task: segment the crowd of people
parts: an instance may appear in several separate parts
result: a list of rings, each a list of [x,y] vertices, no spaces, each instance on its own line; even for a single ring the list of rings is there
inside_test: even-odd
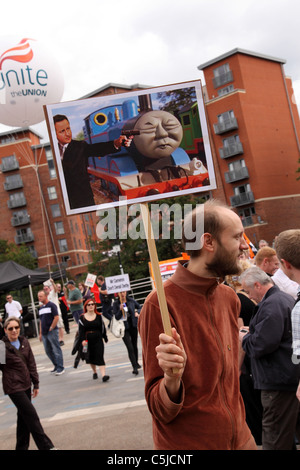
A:
[[[254,258],[250,256],[241,220],[231,209],[216,200],[204,203],[204,233],[197,237],[197,212],[201,207],[190,213],[185,220],[186,233],[192,238],[183,238],[184,247],[190,245],[192,249],[185,249],[191,259],[179,262],[175,273],[163,284],[172,327],[172,336],[164,333],[158,294],[155,290],[147,297],[140,315],[139,328],[142,342],[146,399],[152,416],[154,447],[159,450],[207,449],[212,450],[256,450],[260,445],[263,450],[295,450],[300,438],[300,419],[299,415],[300,397],[300,304],[296,304],[300,278],[300,230],[289,230],[278,235],[273,249],[263,240]]]
[[[300,440],[300,302],[299,288],[300,282],[300,229],[288,230],[277,235],[272,248],[262,239],[255,253],[251,256],[241,220],[230,208],[217,201],[207,201],[204,206],[204,230],[200,239],[195,232],[198,207],[186,217],[187,233],[195,236],[194,241],[183,237],[183,243],[190,258],[179,261],[176,271],[163,285],[172,328],[171,336],[164,331],[158,294],[155,289],[149,294],[142,307],[126,292],[120,292],[112,299],[107,290],[104,277],[98,276],[97,281],[102,308],[100,315],[91,291],[83,284],[77,285],[70,279],[62,289],[51,280],[38,292],[40,327],[40,338],[44,345],[45,352],[53,365],[53,374],[60,375],[64,373],[62,348],[64,331],[63,306],[69,309],[78,327],[72,353],[77,355],[77,362],[81,359],[91,366],[93,379],[98,379],[98,367],[103,381],[109,382],[104,357],[107,328],[114,319],[123,321],[125,325],[123,339],[134,374],[139,374],[137,340],[139,331],[141,337],[146,401],[152,417],[154,449],[161,450],[255,450],[260,446],[264,450],[296,450]],[[4,392],[8,394],[18,410],[17,448],[28,448],[30,433],[40,449],[56,448],[44,431],[31,401],[31,387],[35,396],[38,391],[38,375],[29,342],[20,334],[22,306],[17,304],[12,307],[12,296],[7,294],[7,318],[4,324],[4,341],[7,359],[6,364],[1,364]]]
[[[68,311],[78,326],[73,347],[72,354],[77,354],[74,364],[75,369],[81,359],[91,366],[93,379],[98,379],[97,367],[104,383],[111,379],[106,373],[106,367],[104,357],[104,343],[108,341],[107,330],[103,317],[107,319],[108,328],[113,315],[124,322],[124,333],[123,340],[128,352],[128,356],[132,365],[134,374],[138,374],[138,369],[142,367],[138,362],[137,329],[138,317],[141,307],[138,302],[129,296],[127,292],[119,292],[116,297],[108,294],[104,278],[100,275],[97,280],[99,288],[99,298],[102,302],[102,309],[90,288],[79,282],[77,288],[74,280],[67,281],[63,288],[50,279],[44,283],[43,289],[39,290],[37,296],[38,300],[39,338],[43,344],[45,352],[53,366],[51,373],[59,376],[65,373],[62,345],[64,347],[64,333],[70,334]],[[29,448],[31,434],[39,450],[52,450],[56,448],[44,431],[36,411],[30,400],[38,395],[39,381],[35,360],[28,340],[24,335],[24,327],[22,319],[23,310],[21,304],[13,299],[12,295],[8,294],[6,298],[4,322],[1,337],[4,343],[6,360],[2,362],[0,353],[0,369],[2,373],[4,393],[8,395],[17,408],[17,435],[16,450],[25,450]]]

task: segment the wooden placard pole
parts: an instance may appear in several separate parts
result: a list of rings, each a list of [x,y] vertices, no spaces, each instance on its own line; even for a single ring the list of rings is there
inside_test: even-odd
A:
[[[147,203],[140,204],[142,217],[147,241],[149,254],[152,267],[155,284],[156,286],[161,315],[164,331],[167,335],[172,336],[171,328],[171,324],[164,291],[162,278],[160,271],[158,258],[155,243],[148,205]]]

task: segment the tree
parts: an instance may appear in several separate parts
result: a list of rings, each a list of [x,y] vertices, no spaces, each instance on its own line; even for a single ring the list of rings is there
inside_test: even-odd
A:
[[[10,242],[6,240],[0,239],[0,263],[2,263],[11,260],[29,269],[35,269],[37,266],[37,262],[35,258],[29,253],[25,245],[21,245],[19,246],[14,243]]]
[[[95,274],[100,274],[106,277],[121,274],[120,269],[118,255],[114,252],[113,248],[116,244],[120,246],[120,251],[119,255],[124,272],[129,274],[131,280],[144,278],[149,276],[149,257],[147,241],[143,235],[142,228],[143,226],[142,221],[136,213],[135,216],[127,216],[127,222],[128,236],[130,233],[130,223],[138,227],[136,233],[141,229],[141,236],[134,239],[129,236],[124,240],[116,238],[111,239],[99,240],[94,248],[90,253],[92,261],[88,266],[88,271]],[[159,261],[180,257],[182,252],[181,237],[176,237],[176,230],[181,223],[184,213],[184,205],[192,210],[197,204],[201,204],[205,201],[202,196],[193,196],[181,196],[165,199],[151,205],[152,212],[150,211],[155,238],[156,248]],[[171,209],[175,207],[181,209],[180,214],[180,222],[175,212]],[[119,221],[119,209],[109,209],[117,212],[113,220]],[[157,206],[161,209],[158,217],[155,216],[154,211]],[[121,235],[117,226],[116,234]]]
[[[300,173],[300,166],[296,171],[296,173]],[[299,175],[296,179],[296,180],[300,180],[300,176]],[[300,159],[299,157],[298,162],[300,165]]]

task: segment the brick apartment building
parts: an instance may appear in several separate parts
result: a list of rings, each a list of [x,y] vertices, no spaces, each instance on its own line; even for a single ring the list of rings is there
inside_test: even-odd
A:
[[[284,73],[284,60],[240,49],[235,49],[197,67],[204,72],[205,84],[205,97],[207,117],[211,134],[214,162],[218,189],[213,192],[213,196],[226,201],[241,217],[248,236],[256,245],[260,239],[265,239],[271,244],[277,234],[283,230],[300,227],[300,181],[296,181],[299,155],[300,124],[298,112],[293,95],[292,81]]]
[[[300,226],[300,183],[297,179],[296,171],[300,164],[298,160],[300,156],[300,126],[298,110],[293,95],[292,79],[285,76],[284,69],[285,60],[237,48],[198,67],[203,72],[205,80],[204,97],[217,184],[217,188],[208,195],[222,200],[232,207],[241,217],[246,233],[253,243],[257,245],[260,239],[265,239],[271,244],[277,234],[283,230]],[[82,98],[125,92],[147,87],[135,85],[129,87],[115,84],[109,84]]]
[[[51,149],[50,144],[41,144],[41,136],[29,128],[13,130],[0,134],[0,217],[1,221],[0,238],[18,244],[25,244],[29,251],[38,260],[38,267],[53,271],[59,269],[67,269],[69,276],[74,277],[87,272],[87,264],[91,261],[89,253],[93,246],[93,241],[97,240],[96,229],[97,220],[95,211],[78,215],[66,216],[62,193]],[[120,86],[109,84],[88,96],[99,96],[105,94],[113,94],[140,88],[140,85],[126,86]]]
[[[296,181],[296,171],[298,167],[300,126],[297,107],[293,99],[292,80],[284,75],[283,60],[240,49],[235,49],[198,67],[204,73],[205,81],[204,93],[217,185],[217,189],[211,192],[210,196],[221,199],[234,208],[241,218],[248,236],[256,245],[261,238],[271,243],[280,231],[300,226],[300,181]],[[72,277],[86,271],[89,260],[90,240],[96,240],[96,227],[95,212],[66,217],[59,181],[57,177],[50,144],[41,144],[39,135],[30,129],[21,129],[0,134],[0,211],[1,223],[0,238],[25,244],[38,260],[38,266],[56,268],[58,264],[67,269]],[[86,98],[130,91],[148,87],[136,84],[131,86],[109,84],[81,98]]]
[[[18,244],[25,244],[34,257],[38,259],[38,267],[53,271],[59,268],[67,270],[72,277],[87,270],[87,265],[89,261],[90,241],[96,239],[94,214],[85,214],[66,217],[61,191],[53,160],[50,144],[42,145],[38,134],[28,128],[15,130],[0,134],[0,213],[1,223],[0,238]]]

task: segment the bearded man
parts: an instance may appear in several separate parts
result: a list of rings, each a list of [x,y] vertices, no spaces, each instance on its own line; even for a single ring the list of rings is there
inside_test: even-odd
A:
[[[240,302],[234,291],[223,283],[224,275],[237,274],[239,270],[239,257],[248,246],[243,237],[244,230],[240,218],[229,208],[215,201],[210,201],[197,207],[184,222],[184,237],[185,250],[190,256],[188,263],[180,262],[173,276],[163,283],[172,327],[172,337],[164,334],[156,290],[152,292],[146,300],[139,317],[139,329],[142,342],[146,400],[153,419],[153,435],[155,449],[166,450],[225,450],[256,449],[255,442],[246,423],[244,406],[239,387],[239,371],[238,364],[239,344],[237,319],[240,313]],[[204,207],[204,224],[198,223],[201,217],[197,217]]]

